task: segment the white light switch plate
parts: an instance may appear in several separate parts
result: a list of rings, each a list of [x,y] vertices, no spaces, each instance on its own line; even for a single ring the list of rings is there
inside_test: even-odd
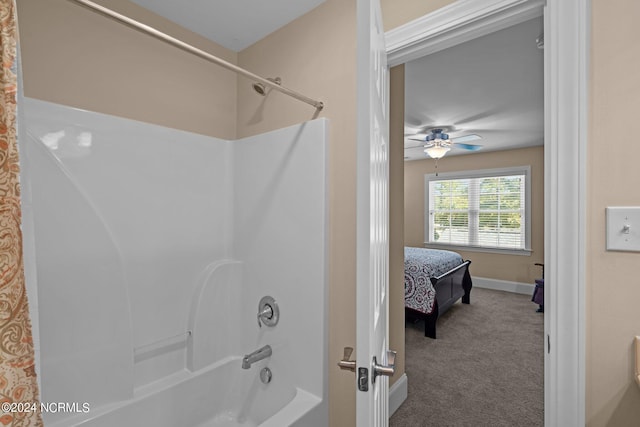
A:
[[[640,252],[640,207],[606,207],[606,249],[616,251],[636,251]]]

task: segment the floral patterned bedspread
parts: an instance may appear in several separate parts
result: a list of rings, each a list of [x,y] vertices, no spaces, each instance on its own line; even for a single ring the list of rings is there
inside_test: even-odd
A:
[[[457,253],[450,251],[411,247],[405,247],[404,252],[405,284],[405,307],[413,309],[426,314],[430,314],[433,309],[435,297],[435,290],[429,278],[438,276],[463,263],[462,257]]]

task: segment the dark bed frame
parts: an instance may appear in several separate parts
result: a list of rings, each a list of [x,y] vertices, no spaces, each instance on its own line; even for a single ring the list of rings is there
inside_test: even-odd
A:
[[[436,292],[436,296],[433,309],[430,314],[425,314],[409,308],[405,308],[413,316],[422,317],[425,321],[425,336],[436,339],[436,322],[439,316],[447,311],[457,300],[461,298],[463,304],[470,304],[470,294],[472,286],[472,282],[468,267],[472,261],[467,260],[453,269],[437,277],[430,278]]]

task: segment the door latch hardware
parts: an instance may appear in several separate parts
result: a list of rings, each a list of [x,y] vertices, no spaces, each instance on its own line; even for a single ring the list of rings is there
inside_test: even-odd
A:
[[[368,385],[368,380],[369,376],[368,373],[368,369],[363,367],[359,367],[361,368],[358,368],[358,388],[360,391],[367,392],[369,388]]]
[[[351,347],[345,347],[344,350],[344,355],[342,360],[341,360],[337,363],[340,368],[340,369],[355,372],[356,368],[356,361],[354,360],[350,360],[351,355],[353,352],[353,348]]]
[[[374,384],[376,377],[381,375],[386,376],[392,376],[395,372],[395,365],[396,351],[387,351],[387,361],[388,365],[378,365],[376,357],[374,355],[372,364],[373,368],[372,379],[372,384]]]

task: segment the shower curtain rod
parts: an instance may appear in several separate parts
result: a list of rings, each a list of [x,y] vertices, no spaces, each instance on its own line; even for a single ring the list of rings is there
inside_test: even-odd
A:
[[[323,102],[317,101],[253,73],[195,47],[162,32],[156,29],[112,10],[88,0],[69,0],[87,7],[99,13],[112,18],[120,22],[171,44],[177,47],[241,75],[292,97],[315,107],[318,112],[322,110],[324,106]]]

